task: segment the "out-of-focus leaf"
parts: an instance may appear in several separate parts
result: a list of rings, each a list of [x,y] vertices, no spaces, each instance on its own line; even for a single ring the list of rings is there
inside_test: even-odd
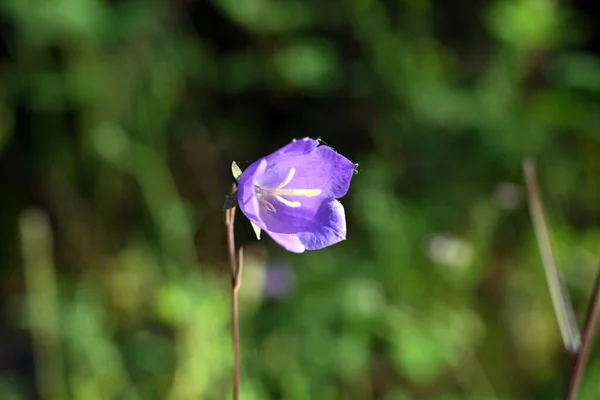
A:
[[[280,2],[274,2],[267,0],[246,0],[242,2],[234,0],[212,0],[230,19],[250,30],[261,33],[270,33],[290,31],[296,30],[307,27],[313,21],[312,9],[307,3],[300,0],[288,0]]]
[[[338,65],[336,56],[332,47],[324,42],[311,40],[293,42],[279,51],[275,56],[274,63],[279,73],[286,82],[302,90],[328,91],[336,86]]]
[[[0,8],[4,7],[14,19],[26,37],[35,43],[46,44],[66,34],[73,38],[84,37],[97,40],[102,38],[104,31],[110,24],[110,15],[105,3],[99,0],[54,0],[30,3],[17,0],[7,0],[0,3]]]
[[[564,33],[561,29],[561,15],[563,11],[558,8],[556,2],[543,0],[500,0],[493,3],[488,16],[490,27],[497,36],[511,46],[518,49],[529,49],[544,48],[554,45]]]

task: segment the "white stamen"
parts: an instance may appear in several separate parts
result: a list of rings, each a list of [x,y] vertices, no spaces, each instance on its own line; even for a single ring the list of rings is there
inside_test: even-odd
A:
[[[281,195],[294,196],[309,197],[313,197],[317,196],[322,193],[320,189],[281,189],[273,192],[274,194]]]
[[[296,168],[291,168],[285,179],[274,189],[264,189],[256,185],[256,192],[260,203],[266,211],[276,212],[275,207],[270,203],[264,199],[265,195],[270,195],[286,206],[293,208],[301,207],[301,203],[298,201],[290,201],[281,196],[313,197],[320,195],[322,191],[319,189],[284,189],[291,181],[295,177]]]
[[[276,189],[280,189],[286,186],[293,178],[295,174],[295,168],[291,168],[288,174],[288,175],[284,180]]]
[[[293,208],[297,208],[301,206],[301,203],[297,201],[290,201],[278,195],[273,196],[282,203],[288,206]]]

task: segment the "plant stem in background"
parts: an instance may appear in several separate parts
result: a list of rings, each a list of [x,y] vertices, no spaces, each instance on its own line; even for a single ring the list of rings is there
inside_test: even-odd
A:
[[[598,271],[592,297],[589,303],[583,328],[582,336],[578,331],[573,312],[572,306],[560,283],[552,252],[548,230],[544,220],[543,211],[539,195],[535,165],[534,160],[525,160],[524,165],[525,178],[528,191],[528,198],[534,226],[551,294],[567,350],[574,355],[574,363],[570,373],[569,382],[566,396],[566,400],[576,400],[587,363],[596,331],[600,312],[600,270]]]
[[[57,285],[52,253],[52,235],[48,218],[46,214],[39,210],[27,210],[20,216],[20,231],[27,295],[26,300],[29,329],[31,334],[35,365],[37,386],[40,400],[57,400],[67,398],[67,387],[61,345],[60,322],[60,315]]]
[[[596,332],[600,310],[600,269],[599,269],[594,287],[593,296],[588,307],[582,335],[582,344],[580,349],[575,358],[573,367],[569,381],[568,391],[566,396],[567,400],[576,400],[583,375],[591,349],[594,336]]]
[[[227,232],[227,240],[231,279],[231,318],[234,359],[233,388],[233,400],[239,400],[240,386],[240,360],[239,337],[239,322],[238,299],[238,294],[241,283],[242,255],[242,250],[240,247],[238,262],[236,262],[234,231],[234,226],[236,206],[225,211],[225,220]],[[235,193],[235,184],[232,192]]]
[[[538,189],[535,162],[529,158],[524,161],[524,172],[528,195],[528,199],[531,216],[549,289],[564,344],[567,350],[571,354],[577,354],[581,345],[581,338],[574,314],[572,305],[567,293],[562,286],[553,253],[548,229],[544,217],[543,209]]]

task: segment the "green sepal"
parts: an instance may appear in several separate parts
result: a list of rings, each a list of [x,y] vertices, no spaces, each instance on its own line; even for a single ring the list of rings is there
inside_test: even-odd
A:
[[[255,224],[251,222],[252,227],[255,233],[258,240],[260,240],[261,230],[262,229]]]
[[[236,181],[237,182],[238,182],[241,175],[242,175],[242,171],[236,163],[237,162],[233,161],[231,167],[233,176]]]

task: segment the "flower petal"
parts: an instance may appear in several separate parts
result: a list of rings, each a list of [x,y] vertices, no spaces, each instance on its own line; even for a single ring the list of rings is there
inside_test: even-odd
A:
[[[303,231],[311,225],[322,203],[344,196],[347,192],[356,167],[354,163],[327,146],[319,146],[310,153],[291,156],[283,156],[275,158],[273,164],[269,164],[264,173],[258,178],[257,183],[260,187],[267,189],[277,188],[284,182],[288,182],[282,189],[291,190],[318,191],[318,195],[310,196],[282,195],[283,201],[274,195],[265,197],[273,207],[275,211],[259,210],[260,216],[268,230],[279,233],[294,233]],[[293,176],[288,179],[293,169]],[[292,201],[296,206],[289,206]]]
[[[318,250],[333,245],[346,239],[346,228],[345,211],[343,206],[339,201],[335,200],[323,204],[319,209],[313,224],[309,230],[296,234],[300,241],[307,250]]]
[[[285,155],[287,157],[294,155],[301,155],[306,154],[314,150],[319,145],[319,141],[306,137],[306,138],[294,140],[277,151],[266,157],[269,164],[278,158]]]
[[[292,152],[283,154],[275,153],[267,157],[268,165],[263,175],[258,179],[257,184],[262,187],[268,189],[276,187],[286,180],[293,168],[295,172],[293,177],[285,187],[287,189],[320,189],[322,198],[334,199],[343,197],[348,191],[356,165],[346,158],[327,146],[320,146],[307,153]]]
[[[253,163],[244,171],[239,180],[238,192],[238,204],[240,209],[249,220],[260,228],[266,231],[266,227],[264,223],[260,218],[260,208],[255,189],[255,180],[262,175],[267,167],[267,162],[265,158],[262,158]]]
[[[296,253],[301,253],[307,250],[318,250],[333,245],[346,239],[346,231],[345,210],[341,203],[337,200],[333,200],[322,204],[311,227],[304,232],[293,234],[276,233],[268,231],[267,232],[273,239],[276,242],[287,250]]]
[[[305,250],[305,248],[301,241],[297,236],[290,234],[276,233],[268,231],[267,232],[274,241],[287,250],[291,252],[298,253],[303,253]]]
[[[265,226],[264,230],[279,233],[295,233],[303,231],[310,227],[324,199],[308,198],[299,198],[300,207],[291,207],[287,206],[271,196],[268,196],[267,199],[275,210],[274,212],[260,208],[258,216],[263,222]],[[290,196],[285,197],[292,200],[295,199]]]
[[[301,253],[307,250],[318,250],[346,239],[346,225],[344,208],[336,199],[347,194],[356,165],[327,146],[319,146],[319,141],[307,138],[288,144],[276,152],[253,163],[240,175],[238,191],[238,203],[240,209],[252,223],[270,235],[279,245],[292,252]]]

